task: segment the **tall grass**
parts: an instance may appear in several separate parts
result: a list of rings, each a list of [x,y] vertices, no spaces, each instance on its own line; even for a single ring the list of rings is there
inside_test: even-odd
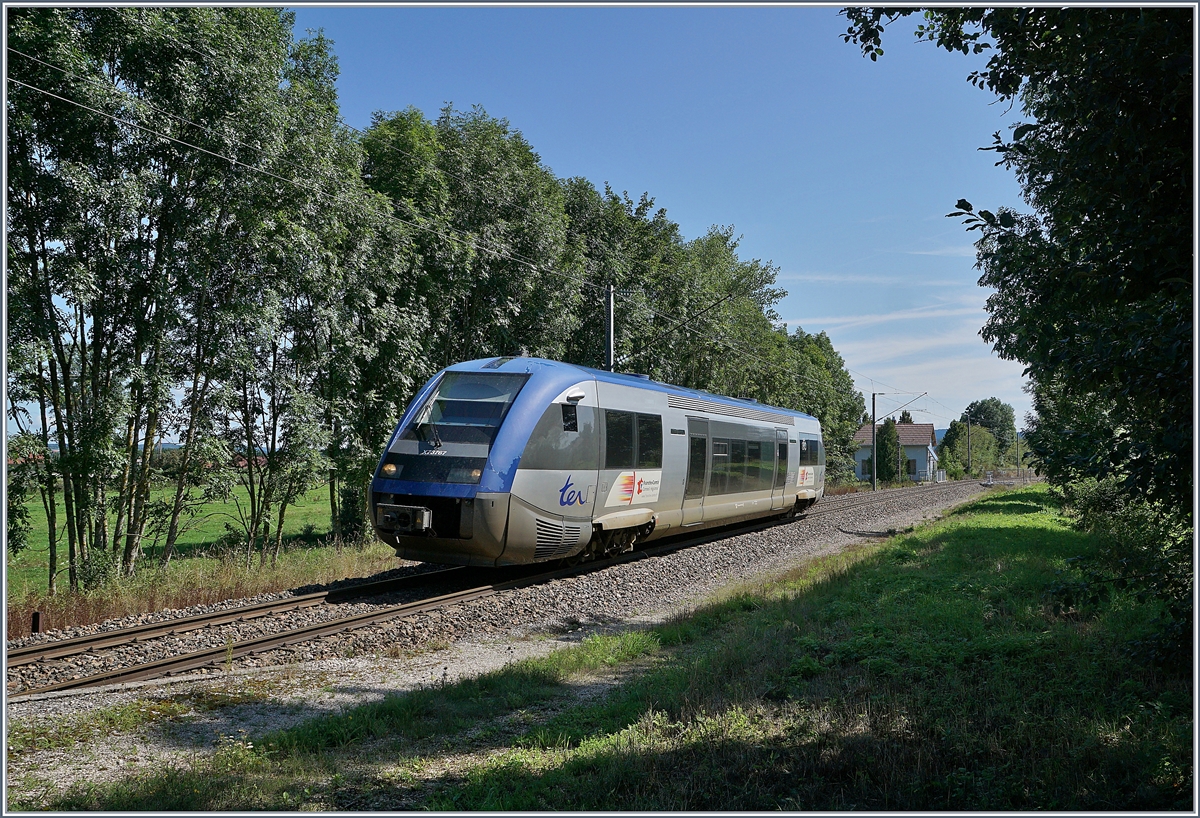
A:
[[[637,636],[594,638],[580,647],[456,684],[437,686],[320,718],[228,750],[192,767],[131,778],[45,800],[17,795],[16,804],[39,809],[155,809],[752,810],[1190,810],[1193,796],[1192,679],[1137,660],[1129,648],[1155,627],[1156,607],[1121,591],[1064,609],[1046,593],[1101,546],[1097,537],[1070,528],[1043,487],[997,493],[912,534],[810,563],[780,580],[748,588]],[[575,700],[570,685],[592,669],[627,668],[600,698]]]
[[[174,560],[165,567],[145,562],[133,577],[116,579],[92,591],[80,593],[60,593],[53,596],[34,594],[7,600],[7,639],[16,638],[30,634],[32,612],[40,611],[43,630],[82,626],[110,619],[167,609],[175,609],[290,589],[314,583],[325,583],[349,577],[367,576],[397,567],[398,562],[392,549],[380,542],[361,548],[348,547],[339,549],[329,545],[290,549],[281,554],[276,564],[259,565],[257,554],[250,568],[244,558],[226,559],[195,557]]]

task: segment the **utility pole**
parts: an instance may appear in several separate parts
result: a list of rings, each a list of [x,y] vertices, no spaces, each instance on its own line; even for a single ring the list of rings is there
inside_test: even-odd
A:
[[[607,344],[606,369],[611,372],[615,370],[615,339],[614,316],[614,298],[615,288],[613,284],[607,285],[607,309],[606,316]]]
[[[968,412],[966,415],[967,419],[967,432],[968,454],[968,459],[967,470],[968,478],[970,478],[971,466],[972,459],[971,452],[970,429],[970,416]]]
[[[1016,454],[1017,479],[1020,480],[1022,475],[1021,474],[1020,445],[1019,429],[1017,429],[1014,423]]]
[[[877,463],[878,457],[876,435],[876,395],[880,393],[872,393],[872,417],[871,421],[872,429],[872,491],[877,491]]]

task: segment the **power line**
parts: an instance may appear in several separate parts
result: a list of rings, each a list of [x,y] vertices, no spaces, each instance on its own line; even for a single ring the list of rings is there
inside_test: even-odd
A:
[[[259,173],[295,187],[352,207],[358,206],[331,193],[276,174],[271,171],[169,135],[139,123],[128,120],[13,78],[9,76],[9,81],[29,89],[106,117],[118,123],[139,129],[153,135],[229,162],[234,165]],[[564,273],[541,267],[535,263],[480,242],[465,231],[448,226],[449,230],[459,234],[463,242],[480,252],[490,252],[500,257],[528,267],[535,272],[546,273],[597,289],[603,289],[598,285],[577,279]],[[453,237],[430,225],[412,222],[393,214],[381,214],[418,230],[425,230],[449,241],[453,241]],[[210,129],[147,104],[151,108],[211,133]],[[120,94],[126,93],[114,88],[112,90]],[[389,202],[396,204],[395,200],[385,197]],[[245,145],[237,140],[231,140],[236,144]],[[292,167],[299,169],[297,165],[291,163]],[[257,150],[264,149],[247,146]]]
[[[305,185],[262,168],[161,132],[140,123],[125,119],[104,111],[10,77],[11,82],[108,118],[115,122],[139,129],[158,137],[227,161],[236,166],[242,167],[304,190],[329,198],[343,204],[347,204],[327,191]],[[546,272],[566,278],[575,283],[581,283],[599,290],[602,286],[588,282],[580,282],[576,279],[553,270],[541,270],[536,264],[493,248],[483,246],[468,237],[465,242],[479,251],[490,250],[500,256],[514,262],[524,264],[537,272]],[[805,377],[801,374],[748,351],[717,335],[709,335],[704,338],[721,344],[727,348],[794,376]],[[699,331],[686,325],[686,319],[679,319],[646,305],[642,305],[651,315],[672,320],[694,334]],[[391,218],[416,229],[425,229],[449,241],[450,237],[431,226],[410,222],[390,213]],[[147,107],[211,133],[211,129],[147,103]],[[73,73],[38,59],[37,61],[68,74]],[[111,91],[127,96],[126,92],[112,87]],[[807,377],[811,382],[821,384],[815,378]],[[632,295],[621,294],[624,298],[632,299]],[[230,140],[237,144],[245,144],[235,140]],[[451,228],[457,232],[467,235],[461,231]]]
[[[161,132],[137,122],[126,120],[109,113],[10,77],[10,82],[111,119],[115,122],[139,129],[153,135],[229,162],[233,165],[258,173],[345,205],[360,206],[355,202],[348,202],[327,191],[305,185],[262,168]],[[713,342],[767,366],[822,386],[828,384],[751,352],[719,335],[711,334],[701,335],[699,329],[687,325],[687,320],[693,320],[736,294],[731,292],[716,303],[687,319],[681,319],[645,304],[640,305],[654,317],[670,320],[679,328]],[[211,134],[213,129],[151,104],[113,86],[99,83],[93,78],[81,75],[8,46],[9,51],[67,75],[101,87],[105,92],[119,94],[139,105]],[[458,234],[467,245],[480,252],[490,252],[504,259],[526,266],[535,272],[548,273],[602,291],[602,285],[584,281],[552,269],[544,269],[537,264],[479,240],[463,230],[447,225],[446,229]],[[414,229],[426,231],[452,242],[453,237],[430,225],[406,220],[393,213],[387,216]],[[209,59],[216,55],[205,54],[193,46],[170,36],[165,37]],[[423,218],[414,212],[408,202],[386,198],[394,205],[401,205],[416,218]],[[338,120],[330,119],[325,124],[340,125],[361,135],[365,132]],[[232,144],[265,153],[265,148],[249,145],[237,139],[229,139]],[[846,371],[864,378],[874,383],[887,384],[846,367]],[[410,156],[414,155],[389,143],[383,143],[383,147]],[[462,177],[440,168],[438,172],[466,182]],[[637,353],[622,357],[625,362],[648,350],[644,349]],[[621,293],[622,297],[632,302],[634,295]],[[653,339],[651,343],[666,333],[676,328],[671,328]],[[650,299],[651,294],[639,291],[640,295]],[[139,19],[133,21],[150,31]],[[299,169],[298,165],[284,161],[292,167]]]
[[[139,17],[131,17],[127,18],[149,33],[159,36],[185,48],[202,57],[208,59],[214,59],[217,55],[213,52],[206,52],[193,44],[179,39],[165,32],[153,30],[147,23]],[[684,324],[688,320],[693,320],[698,316],[694,315],[686,319],[681,319],[670,315],[661,311],[657,311],[652,308],[647,307],[651,314],[657,317],[665,318],[679,324]],[[389,142],[380,143],[383,148],[415,159],[422,158],[415,154]],[[363,136],[367,135],[365,131],[350,125],[339,118],[337,119],[330,118],[324,123],[327,125],[339,125]],[[898,390],[898,388],[846,367],[842,362],[847,372],[857,375],[874,383],[878,383],[890,389]],[[469,185],[470,183],[467,179],[442,168],[438,168],[439,172],[456,179],[465,184]],[[603,291],[603,286],[594,284],[590,282],[580,282],[599,290]],[[631,300],[631,295],[618,291],[617,296]],[[627,362],[637,354],[632,355],[627,355],[622,357],[622,362]],[[731,348],[737,351],[741,351],[746,355],[745,351],[737,347],[729,347],[726,340],[727,348]],[[652,295],[642,291],[638,291],[648,298]],[[49,66],[55,68],[61,71],[67,70],[53,65]],[[565,274],[554,273],[565,277]],[[514,258],[510,258],[510,260],[519,260]],[[51,65],[40,60],[44,64]],[[775,367],[779,364],[771,364]],[[657,337],[652,340],[659,340]],[[780,367],[782,370],[787,368]],[[760,357],[758,360],[763,361]]]

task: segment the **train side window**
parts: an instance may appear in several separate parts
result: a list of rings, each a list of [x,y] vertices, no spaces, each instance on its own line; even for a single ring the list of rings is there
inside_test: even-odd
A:
[[[747,490],[745,483],[746,440],[731,440],[728,473],[727,489],[729,493],[739,493]]]
[[[726,494],[729,468],[729,440],[713,439],[712,444],[712,465],[708,493],[711,496]]]
[[[610,410],[605,410],[605,452],[604,469],[634,469],[635,413]]]
[[[637,413],[637,459],[636,468],[641,469],[662,469],[663,447],[662,420],[660,416],[656,415]]]
[[[577,406],[572,404],[565,404],[561,405],[562,413],[563,432],[578,432],[578,417]]]
[[[746,442],[746,481],[745,486],[747,491],[757,491],[763,488],[762,471],[762,442],[755,440]],[[766,488],[770,488],[769,481]]]
[[[778,454],[776,466],[775,488],[785,485],[788,469],[788,442],[784,440],[778,440],[777,445]]]

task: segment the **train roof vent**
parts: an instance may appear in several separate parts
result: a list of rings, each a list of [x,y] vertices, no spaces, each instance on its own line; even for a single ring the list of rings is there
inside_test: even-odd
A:
[[[717,402],[694,398],[668,395],[668,406],[672,408],[704,412],[712,414],[751,419],[775,423],[788,426],[795,426],[795,420],[793,416],[746,407],[732,406]]]
[[[503,357],[497,358],[482,366],[483,369],[497,369],[509,361],[513,360],[513,357],[509,356],[510,357]]]

